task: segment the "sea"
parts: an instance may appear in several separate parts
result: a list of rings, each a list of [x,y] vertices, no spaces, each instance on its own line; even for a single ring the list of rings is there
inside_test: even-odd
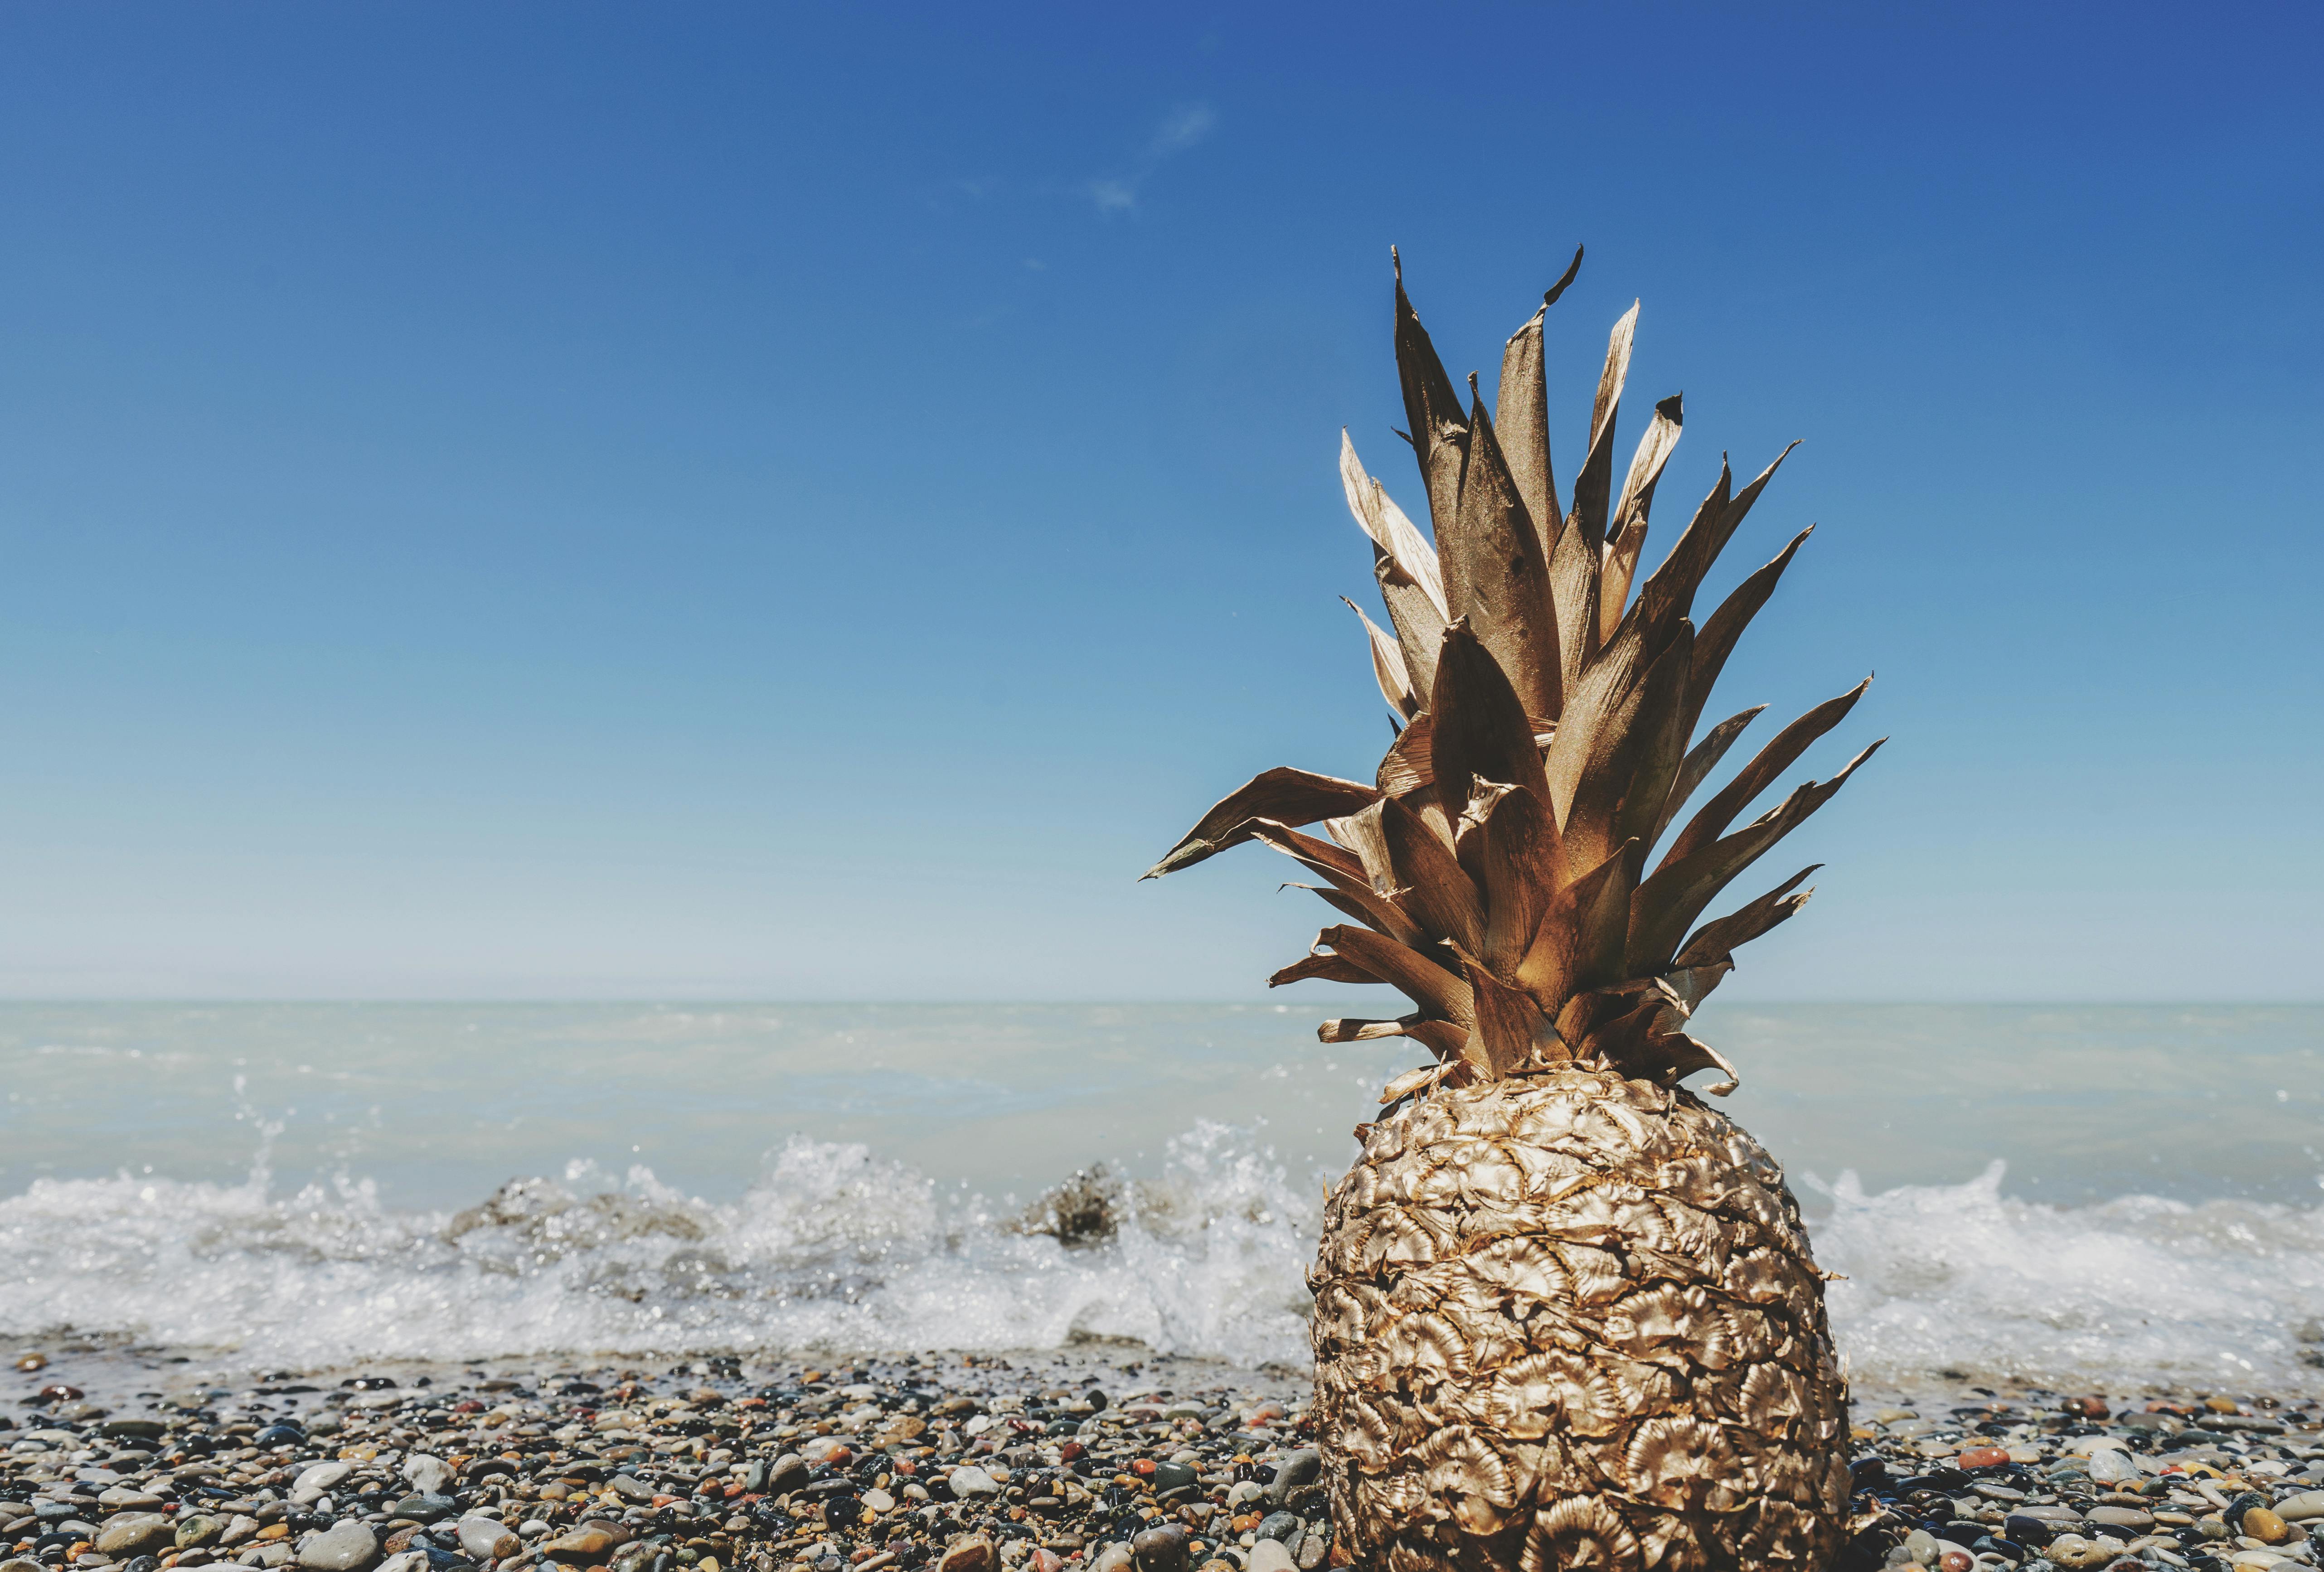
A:
[[[255,1369],[549,1356],[1128,1347],[1296,1370],[1305,1362],[1304,1284],[1327,1187],[1346,1169],[1383,1081],[1416,1061],[1410,1043],[1319,1045],[1310,1005],[246,1004],[0,1004],[0,1341],[205,1350]],[[1696,1021],[1743,1073],[1725,1108],[1782,1160],[1809,1218],[1838,1340],[1858,1382],[1904,1388],[1941,1377],[2070,1388],[2324,1391],[2324,1007],[1713,1004]]]

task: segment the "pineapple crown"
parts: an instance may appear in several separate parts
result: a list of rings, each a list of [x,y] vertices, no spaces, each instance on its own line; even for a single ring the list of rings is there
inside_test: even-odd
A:
[[[1614,431],[1638,312],[1636,305],[1614,326],[1570,503],[1561,512],[1547,431],[1543,321],[1581,266],[1574,262],[1506,346],[1495,411],[1487,414],[1471,374],[1466,409],[1408,299],[1396,259],[1395,347],[1410,433],[1428,503],[1434,546],[1364,470],[1343,431],[1340,464],[1349,505],[1368,538],[1393,634],[1357,611],[1397,732],[1371,785],[1286,768],[1268,770],[1219,803],[1144,877],[1159,877],[1251,840],[1289,855],[1323,881],[1308,887],[1351,921],[1322,931],[1310,955],[1272,975],[1271,987],[1311,978],[1393,986],[1419,1007],[1394,1020],[1327,1020],[1318,1033],[1326,1043],[1407,1035],[1431,1049],[1436,1062],[1389,1083],[1383,1102],[1434,1084],[1482,1083],[1578,1062],[1670,1085],[1698,1069],[1721,1071],[1714,1094],[1734,1089],[1733,1067],[1684,1029],[1694,1008],[1733,966],[1732,950],[1792,916],[1808,899],[1811,867],[1722,917],[1696,924],[1728,883],[1836,793],[1877,741],[1827,782],[1805,782],[1757,820],[1730,830],[1738,814],[1853,707],[1869,681],[1811,710],[1775,737],[1683,824],[1647,870],[1685,803],[1764,705],[1743,710],[1690,741],[1726,659],[1810,531],[1743,581],[1698,628],[1693,602],[1705,576],[1790,449],[1738,492],[1727,464],[1666,558],[1630,596],[1655,488],[1682,430],[1680,398],[1659,402],[1618,492],[1612,485]],[[1300,832],[1321,821],[1329,841]]]

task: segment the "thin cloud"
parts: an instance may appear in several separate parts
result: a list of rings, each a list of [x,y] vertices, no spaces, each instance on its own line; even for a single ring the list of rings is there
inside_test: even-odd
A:
[[[1080,188],[1102,214],[1135,211],[1141,185],[1168,159],[1205,141],[1217,124],[1217,114],[1209,104],[1198,101],[1173,107],[1150,136],[1139,168],[1130,173],[1092,178]]]
[[[1206,103],[1195,102],[1174,109],[1157,131],[1148,147],[1148,158],[1157,160],[1194,146],[1205,138],[1216,124],[1216,112]]]

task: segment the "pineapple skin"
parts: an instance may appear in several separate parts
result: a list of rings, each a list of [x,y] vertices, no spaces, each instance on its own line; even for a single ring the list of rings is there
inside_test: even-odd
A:
[[[1360,1159],[1328,1200],[1313,1288],[1318,1431],[1336,1533],[1360,1568],[1626,1572],[1826,1567],[1840,1549],[1847,1502],[1846,1393],[1829,1333],[1821,1278],[1781,1169],[1748,1133],[1686,1090],[1570,1065],[1488,1085],[1441,1089],[1399,1107],[1371,1127]]]

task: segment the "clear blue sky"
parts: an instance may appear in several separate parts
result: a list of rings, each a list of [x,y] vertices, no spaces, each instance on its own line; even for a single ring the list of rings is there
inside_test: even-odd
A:
[[[1389,349],[1389,244],[1453,372],[1485,372],[1580,240],[1590,257],[1549,324],[1554,436],[1570,470],[1609,325],[1644,299],[1627,425],[1682,388],[1688,412],[1650,562],[1730,449],[1740,470],[1805,440],[1729,555],[1731,580],[1809,521],[1821,527],[1720,690],[1787,712],[1879,675],[1811,774],[1884,733],[1890,747],[1765,869],[1827,862],[1807,915],[1745,953],[1738,997],[2314,998],[2324,993],[2317,580],[2324,400],[2324,23],[2314,6],[975,6],[6,4],[0,25],[0,990],[26,995],[760,995],[798,997],[1251,997],[1326,915],[1256,848],[1153,885],[1132,880],[1215,796],[1275,762],[1366,776],[1388,732],[1344,594],[1370,582],[1333,467],[1341,426],[1416,514]]]

